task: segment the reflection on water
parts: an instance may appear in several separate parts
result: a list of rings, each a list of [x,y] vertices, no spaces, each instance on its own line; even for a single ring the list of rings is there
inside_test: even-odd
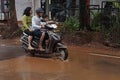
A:
[[[0,46],[2,47],[3,46],[7,46],[5,44],[1,44]]]
[[[0,47],[0,60],[5,60],[14,58],[19,57],[25,55],[25,54],[21,48],[22,47],[16,46],[6,46],[5,44],[1,44]]]

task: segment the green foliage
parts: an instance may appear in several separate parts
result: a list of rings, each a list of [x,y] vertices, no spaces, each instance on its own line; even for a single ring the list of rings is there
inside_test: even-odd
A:
[[[64,27],[66,31],[74,31],[78,30],[80,25],[79,20],[80,19],[76,16],[71,17],[67,18],[65,22],[64,23]]]
[[[105,40],[111,42],[116,43],[120,43],[120,34],[119,36],[120,32],[120,25],[119,27],[120,23],[120,13],[119,13],[112,15],[105,15],[105,14],[101,12],[98,12],[94,14],[93,17],[91,24],[91,28],[96,31],[101,32],[103,32],[105,35]]]
[[[100,31],[101,29],[101,24],[100,20],[102,15],[102,13],[96,12],[95,14],[91,12],[93,16],[93,19],[91,23],[91,28],[96,31]]]
[[[113,2],[113,4],[115,8],[119,8],[120,10],[120,3],[116,1],[117,2]]]

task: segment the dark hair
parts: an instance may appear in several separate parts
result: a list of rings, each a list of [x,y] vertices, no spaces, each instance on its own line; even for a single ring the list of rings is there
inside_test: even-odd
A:
[[[47,15],[43,15],[42,18],[44,18],[40,21],[45,22],[47,22],[43,19],[50,17]]]
[[[31,7],[27,7],[24,11],[23,15],[30,16],[30,12],[32,8]]]
[[[43,18],[48,18],[48,14],[47,16],[46,14],[41,17]]]

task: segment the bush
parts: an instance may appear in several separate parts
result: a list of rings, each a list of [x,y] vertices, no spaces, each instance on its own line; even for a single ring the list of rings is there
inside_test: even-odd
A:
[[[79,19],[77,16],[72,16],[74,17],[70,17],[65,20],[64,25],[65,31],[71,31],[69,32],[79,30],[79,24],[80,26]]]
[[[91,23],[91,28],[96,31],[104,33],[105,37],[105,40],[110,42],[113,43],[120,43],[120,25],[119,27],[120,23],[120,13],[118,13],[114,15],[108,15],[110,14],[106,15],[102,12],[98,12],[100,13],[95,13]]]
[[[91,28],[95,31],[100,31],[101,29],[101,21],[102,13],[96,12],[97,13],[93,14],[93,18],[91,22]]]

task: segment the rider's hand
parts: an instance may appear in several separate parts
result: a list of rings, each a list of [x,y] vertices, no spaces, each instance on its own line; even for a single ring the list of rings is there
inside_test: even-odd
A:
[[[45,28],[45,24],[44,26],[43,24],[41,28]]]
[[[56,22],[54,23],[58,25],[59,23],[60,22]]]

